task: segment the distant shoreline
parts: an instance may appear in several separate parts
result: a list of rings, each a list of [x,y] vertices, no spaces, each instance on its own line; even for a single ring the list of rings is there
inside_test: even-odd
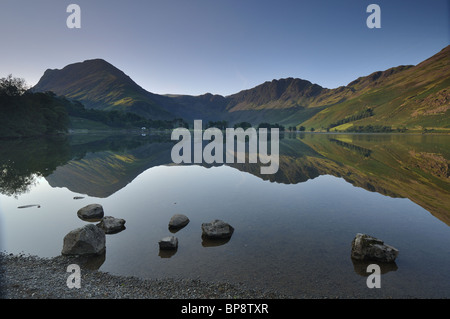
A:
[[[48,135],[16,136],[0,136],[0,141],[5,141],[25,139],[32,138],[48,138],[69,136],[87,134],[117,134],[121,135],[130,134],[139,135],[170,134],[170,130],[162,131],[154,131],[150,130],[147,132],[142,133],[141,131],[137,130],[130,130],[126,131],[122,130],[93,130],[85,129],[87,130],[78,129],[76,130],[72,130],[66,133],[63,133]],[[343,135],[341,134],[350,135],[446,135],[450,135],[450,131],[448,132],[437,131],[435,132],[431,131],[427,132],[416,131],[402,132],[334,132],[316,131],[312,132],[308,131],[283,131],[285,132],[280,132],[280,136],[288,134],[311,134],[334,135]],[[189,131],[193,131],[191,128]]]

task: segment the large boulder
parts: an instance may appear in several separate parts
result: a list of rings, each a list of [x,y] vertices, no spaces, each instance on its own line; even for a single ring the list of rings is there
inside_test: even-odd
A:
[[[101,219],[100,223],[97,224],[97,227],[101,228],[106,234],[114,234],[119,232],[125,229],[125,221],[126,220],[117,218],[110,216],[106,216]]]
[[[394,262],[399,253],[397,249],[389,245],[384,244],[383,240],[364,234],[358,233],[355,237],[352,242],[351,257],[356,260],[374,261],[383,262],[387,263]]]
[[[169,222],[169,229],[180,229],[186,226],[190,221],[188,217],[182,214],[176,214],[174,215],[173,215]]]
[[[101,220],[104,216],[104,212],[103,207],[99,204],[90,204],[78,210],[77,214],[79,218],[85,221],[97,221]]]
[[[221,220],[215,220],[209,223],[204,223],[201,225],[202,231],[202,235],[208,238],[213,239],[219,239],[230,238],[234,232],[234,228],[227,223]]]
[[[161,250],[173,250],[177,249],[178,245],[178,239],[174,236],[163,237],[159,242],[159,246]]]
[[[105,251],[105,247],[106,239],[105,232],[94,224],[88,224],[84,226],[71,231],[64,237],[63,244],[62,255],[84,255],[101,254]]]

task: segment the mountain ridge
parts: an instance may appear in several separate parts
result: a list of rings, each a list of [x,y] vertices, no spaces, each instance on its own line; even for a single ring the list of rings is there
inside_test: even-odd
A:
[[[164,119],[183,118],[190,121],[194,119],[213,120],[226,120],[232,123],[248,121],[254,124],[265,121],[300,126],[322,130],[339,129],[333,124],[344,122],[347,128],[357,124],[369,124],[371,120],[393,126],[408,125],[416,127],[434,123],[429,114],[447,114],[448,88],[450,45],[438,53],[416,65],[402,65],[362,76],[344,86],[332,89],[328,89],[304,79],[289,77],[265,82],[257,86],[226,96],[208,93],[198,96],[169,94],[161,95],[146,91],[122,71],[103,59],[93,59],[68,65],[62,69],[47,69],[32,91],[49,91],[80,101],[88,108],[128,111],[153,119]],[[372,117],[358,118],[360,113],[368,109],[374,110]],[[437,126],[450,128],[449,120],[439,120]],[[415,102],[410,111],[399,110],[399,105],[406,104],[411,105]],[[438,103],[432,99],[443,100],[433,111],[430,105]],[[350,116],[355,120],[349,121]],[[425,99],[430,95],[429,101]]]
[[[391,127],[407,127],[411,129],[423,129],[427,127],[450,129],[450,45],[434,55],[415,66],[401,66],[380,72],[375,72],[366,77],[360,78],[350,83],[349,86],[361,92],[346,100],[319,112],[301,124],[308,127],[330,128],[331,124],[339,122],[346,122],[344,126],[338,126],[333,128],[340,130],[362,127],[370,125],[387,125]],[[344,119],[362,112],[369,108],[373,111],[373,116],[362,118],[347,122]],[[371,85],[366,85],[368,81],[372,81]]]

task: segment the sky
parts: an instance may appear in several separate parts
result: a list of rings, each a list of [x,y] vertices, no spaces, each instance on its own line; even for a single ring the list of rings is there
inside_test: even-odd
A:
[[[230,95],[271,80],[290,77],[304,79],[328,88],[335,88],[347,84],[361,76],[400,65],[418,64],[450,44],[449,23],[449,0],[368,0],[279,0],[275,1],[255,0],[107,0],[0,0],[0,78],[12,74],[25,79],[30,86],[35,85],[47,69],[61,69],[66,65],[94,58],[102,58],[119,68],[146,90],[158,94],[177,94],[200,95],[206,93]],[[66,22],[70,14],[65,11],[72,2],[80,6],[81,28],[68,28]],[[365,11],[372,2],[380,7],[381,28],[368,28],[366,22],[370,14]]]

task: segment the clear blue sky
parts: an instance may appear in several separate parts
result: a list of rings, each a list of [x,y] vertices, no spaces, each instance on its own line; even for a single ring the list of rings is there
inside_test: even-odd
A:
[[[265,1],[259,0],[130,0],[126,1],[82,0],[0,0],[0,78],[9,74],[25,78],[30,85],[35,85],[46,69],[60,69],[69,64],[95,58],[103,58],[122,70],[146,90],[161,94],[168,93],[198,95],[208,92],[225,95],[236,93],[273,79],[299,77],[328,88],[345,85],[358,77],[403,64],[416,64],[436,53],[449,44],[449,0],[408,1],[402,0],[316,0],[312,1],[290,0]],[[68,29],[66,8],[71,2],[81,6],[81,29]],[[368,29],[366,8],[373,2],[381,7],[381,29]]]

